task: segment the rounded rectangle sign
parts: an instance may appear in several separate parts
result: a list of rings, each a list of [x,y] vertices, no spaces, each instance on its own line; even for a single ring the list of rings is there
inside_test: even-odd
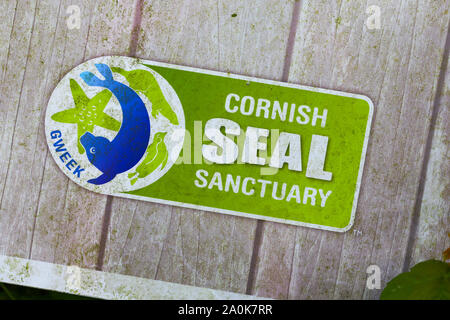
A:
[[[104,194],[155,202],[341,232],[350,229],[354,219],[373,111],[373,105],[369,98],[359,95],[179,66],[127,57],[106,56],[93,59],[80,64],[63,77],[52,94],[46,111],[45,132],[50,151],[59,168],[74,182],[87,189]]]

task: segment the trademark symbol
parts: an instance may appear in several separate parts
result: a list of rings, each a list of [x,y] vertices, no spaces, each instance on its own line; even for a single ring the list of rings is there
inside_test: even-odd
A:
[[[355,229],[353,230],[353,234],[357,236],[361,236],[362,235],[362,231]]]

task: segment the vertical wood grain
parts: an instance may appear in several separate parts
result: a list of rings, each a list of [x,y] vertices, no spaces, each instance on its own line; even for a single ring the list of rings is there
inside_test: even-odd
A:
[[[289,81],[304,84],[365,94],[375,102],[375,113],[363,177],[355,224],[349,232],[343,234],[307,229],[299,227],[294,230],[290,227],[272,223],[265,224],[254,291],[257,295],[279,298],[354,298],[377,298],[381,290],[366,290],[366,268],[374,263],[381,268],[382,288],[387,281],[402,271],[413,211],[419,183],[421,168],[444,47],[449,17],[448,12],[449,2],[444,0],[436,1],[412,1],[303,1],[300,16]],[[367,18],[366,7],[377,4],[381,10],[381,28],[369,30],[365,24]],[[286,261],[278,268],[280,256]],[[281,243],[279,239],[280,233],[285,235]]]
[[[249,274],[256,224],[255,220],[200,211],[114,198],[112,204],[111,226],[105,256],[105,270],[153,278],[161,280],[245,293]],[[281,79],[294,1],[186,1],[144,1],[141,28],[136,53],[138,57],[203,68],[274,79]]]
[[[41,120],[42,92],[46,83],[46,73],[45,62],[51,54],[51,45],[42,48],[40,43],[45,36],[49,36],[51,44],[53,37],[48,29],[55,27],[58,9],[58,5],[46,3],[40,7],[36,1],[19,1],[17,5],[9,46],[9,53],[1,89],[2,105],[0,109],[1,116],[0,179],[2,188],[0,208],[0,252],[4,254],[24,257],[28,256],[36,207],[39,194],[39,182],[45,156],[45,144],[39,143],[40,139],[38,134]]]
[[[41,260],[65,264],[72,264],[95,269],[100,251],[100,242],[107,197],[84,189],[69,181],[57,167],[50,154],[48,154],[35,226],[31,258]],[[75,66],[84,61],[98,56],[120,54],[124,55],[128,53],[132,32],[132,24],[135,0],[119,1],[109,1],[103,0],[95,3],[88,1],[80,2],[83,18],[81,30],[67,30],[65,23],[66,15],[61,16],[62,28],[66,38],[57,43],[66,47],[59,59],[65,73]],[[64,74],[60,74],[51,87],[49,93]]]
[[[6,64],[10,47],[10,41],[12,37],[12,28],[13,28],[17,2],[12,0],[2,1],[0,4],[0,68],[0,72],[2,81],[3,83],[3,77],[6,70]]]
[[[450,117],[449,109],[450,105],[450,74],[448,53],[447,51],[446,71],[442,70],[444,74],[442,79],[443,83],[437,103],[437,116],[433,134],[431,149],[428,163],[419,219],[412,245],[412,257],[409,267],[424,260],[433,259],[441,260],[443,251],[450,247],[450,165],[449,141],[450,129],[449,121]]]
[[[1,176],[2,190],[0,224],[0,252],[9,255],[95,268],[98,252],[98,244],[105,207],[106,197],[86,191],[73,184],[58,170],[48,153],[44,135],[44,116],[47,102],[53,89],[62,76],[85,59],[98,55],[126,53],[130,42],[134,1],[100,1],[96,3],[87,0],[69,1],[21,1],[17,3],[2,88],[1,157]],[[66,10],[69,5],[77,5],[81,12],[80,29],[69,29],[66,23],[68,17]]]
[[[448,68],[444,80],[428,164],[421,208],[414,234],[410,235],[413,212],[419,185],[449,21],[449,0],[301,1],[294,47],[289,66],[285,59],[295,1],[237,0],[176,1],[108,0],[19,1],[7,0],[0,3],[0,63],[2,80],[0,96],[0,254],[95,268],[99,257],[102,232],[106,240],[103,270],[173,282],[245,293],[251,275],[250,293],[265,297],[298,299],[307,298],[377,298],[380,291],[366,289],[366,268],[373,263],[381,268],[382,286],[401,271],[407,254],[408,241],[413,239],[411,264],[436,257],[450,244],[446,234],[450,225],[448,201],[448,115],[450,80]],[[82,189],[67,179],[48,154],[44,134],[44,113],[51,92],[61,78],[73,67],[90,58],[111,54],[136,56],[149,59],[277,80],[283,79],[283,71],[289,70],[289,82],[365,94],[375,102],[375,113],[354,228],[343,234],[261,221],[261,244],[254,247],[257,220],[117,198],[110,198]],[[69,30],[66,24],[68,5],[78,5],[81,10],[81,28]],[[365,24],[368,17],[366,10],[372,4],[381,8],[381,28],[369,30]],[[107,203],[111,203],[110,222],[107,230],[102,230]],[[254,253],[256,263],[254,271],[250,263]]]

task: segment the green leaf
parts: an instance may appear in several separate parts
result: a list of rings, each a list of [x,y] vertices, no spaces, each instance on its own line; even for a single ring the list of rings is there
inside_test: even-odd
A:
[[[450,259],[450,248],[446,249],[443,253],[443,257],[444,261],[446,261]]]
[[[2,283],[0,283],[0,290],[1,288],[0,295],[0,300],[16,300],[12,293],[10,291],[7,287],[7,286]]]
[[[0,300],[93,300],[93,298],[86,297],[46,290],[16,285],[0,283]]]
[[[382,300],[450,300],[450,265],[446,263],[436,260],[429,260],[417,264],[408,272],[400,274],[389,282],[379,298]]]

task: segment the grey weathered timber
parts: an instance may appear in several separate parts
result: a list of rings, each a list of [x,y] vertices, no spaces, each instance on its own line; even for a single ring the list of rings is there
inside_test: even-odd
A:
[[[122,3],[114,8],[109,1],[101,1],[96,4],[90,1],[17,1],[14,21],[9,47],[10,52],[2,85],[2,112],[7,112],[2,123],[2,151],[2,168],[7,176],[2,181],[2,191],[0,225],[1,234],[0,249],[4,254],[48,261],[94,267],[97,261],[106,197],[88,192],[71,183],[57,170],[53,160],[48,156],[43,132],[45,108],[53,88],[64,74],[85,59],[101,54],[127,53],[131,36],[134,2]],[[82,11],[80,29],[69,29],[66,24],[67,17],[66,10],[69,5],[78,5]],[[106,13],[117,17],[112,20]]]
[[[422,261],[429,259],[441,259],[443,251],[450,247],[450,178],[449,174],[450,170],[449,162],[450,158],[449,149],[449,143],[450,127],[449,123],[450,117],[449,111],[450,103],[450,71],[447,56],[447,66],[443,80],[442,90],[437,103],[437,115],[428,164],[426,171],[426,177],[418,222],[417,221],[416,232],[412,241],[412,257],[410,266]]]
[[[289,80],[298,83],[365,94],[371,98],[376,106],[355,223],[349,232],[342,234],[290,227],[272,223],[265,223],[254,291],[257,295],[281,298],[378,298],[380,291],[366,289],[367,267],[374,264],[380,266],[383,288],[386,282],[402,271],[420,177],[421,169],[444,48],[449,18],[448,11],[449,1],[350,1],[303,1],[300,15]],[[365,8],[370,5],[378,5],[381,10],[381,29],[370,29],[365,25],[368,15]],[[279,258],[284,262],[279,266]]]
[[[250,270],[256,224],[256,220],[205,212],[115,198],[112,202],[111,222],[105,256],[105,270],[153,278],[161,280],[245,293]],[[139,57],[178,64],[280,80],[282,75],[290,23],[294,2],[290,1],[144,1],[141,29],[136,53]]]
[[[2,0],[0,4],[0,64],[1,70],[0,103],[0,254],[159,280],[273,298],[304,299],[378,299],[381,290],[369,290],[366,286],[368,265],[379,265],[382,279],[381,289],[394,276],[420,261],[439,258],[450,242],[447,236],[450,227],[448,150],[450,91],[448,52],[449,0],[294,1],[248,0],[168,0],[61,0]],[[171,206],[100,195],[80,188],[65,177],[48,153],[44,133],[44,114],[50,94],[63,75],[84,60],[103,55],[124,55],[362,94],[369,96],[374,101],[375,111],[354,227],[343,234]],[[66,9],[77,4],[81,13],[80,29],[68,29]],[[374,5],[380,8],[380,29],[373,27],[367,8]],[[118,284],[104,284],[114,289]]]
[[[0,4],[0,64],[1,70],[0,68],[2,82],[3,82],[3,78],[6,67],[10,46],[10,41],[12,37],[12,29],[15,16],[16,1],[2,1]]]
[[[39,199],[40,184],[45,160],[46,150],[42,137],[43,118],[44,108],[46,102],[42,93],[45,89],[48,76],[48,63],[50,59],[54,36],[54,29],[57,20],[59,3],[47,3],[40,6],[34,1],[16,1],[11,37],[9,43],[9,53],[1,89],[2,102],[1,143],[0,163],[1,171],[1,195],[0,228],[1,232],[0,251],[3,254],[25,257],[29,255],[36,210]],[[42,45],[44,39],[47,45]]]
[[[97,264],[103,227],[102,221],[104,216],[107,197],[103,195],[92,193],[70,182],[59,171],[49,153],[46,159],[46,168],[42,185],[41,196],[37,213],[31,258],[58,263],[95,268]],[[66,47],[60,60],[63,65],[64,73],[55,78],[54,84],[49,89],[49,93],[63,74],[83,61],[100,55],[127,54],[132,36],[132,22],[134,17],[135,1],[120,1],[122,2],[100,1],[94,3],[90,1],[79,3],[83,19],[80,30],[68,30],[65,24],[68,15],[63,14],[61,18],[63,32],[67,38],[57,43]],[[72,50],[72,46],[79,47]]]

